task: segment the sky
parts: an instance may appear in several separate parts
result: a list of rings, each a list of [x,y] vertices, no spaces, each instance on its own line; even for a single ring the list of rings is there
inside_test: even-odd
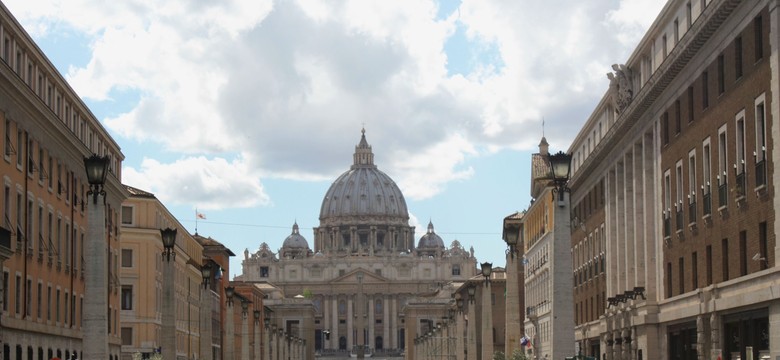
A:
[[[311,247],[324,194],[338,175],[348,170],[363,128],[379,169],[391,176],[404,193],[418,241],[430,220],[448,247],[454,239],[474,249],[478,261],[504,267],[506,244],[501,240],[502,218],[527,208],[530,202],[530,160],[544,134],[553,152],[566,149],[607,89],[612,64],[625,62],[666,2],[662,0],[495,0],[328,1],[324,0],[127,0],[2,0],[123,149],[123,183],[154,193],[189,232],[217,239],[238,255],[231,260],[231,276],[240,275],[244,249],[255,252],[263,242],[278,250],[296,220]],[[196,221],[196,210],[207,218]]]

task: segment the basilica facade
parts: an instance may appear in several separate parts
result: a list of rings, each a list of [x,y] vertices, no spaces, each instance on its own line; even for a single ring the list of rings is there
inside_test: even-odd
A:
[[[356,147],[351,167],[334,181],[322,202],[319,227],[314,228],[313,249],[295,224],[280,250],[275,252],[264,242],[255,253],[244,251],[243,274],[237,279],[247,282],[266,282],[278,288],[289,298],[300,295],[311,299],[315,309],[313,329],[298,327],[299,336],[309,338],[313,332],[316,351],[327,353],[347,352],[365,346],[367,351],[379,353],[400,353],[405,347],[405,322],[402,310],[409,299],[433,296],[452,282],[462,282],[477,274],[476,261],[472,248],[468,252],[456,239],[447,247],[430,222],[425,234],[415,243],[415,228],[409,224],[409,215],[403,194],[394,181],[374,164],[374,155],[363,131],[360,141]],[[293,319],[294,313],[281,320],[283,324],[306,322]],[[425,325],[409,324],[416,327]]]

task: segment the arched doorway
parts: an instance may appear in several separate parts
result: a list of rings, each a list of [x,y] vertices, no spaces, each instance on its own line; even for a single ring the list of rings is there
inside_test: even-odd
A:
[[[339,339],[339,349],[342,350],[347,350],[347,340],[345,336],[341,336]]]
[[[383,348],[383,339],[381,336],[377,336],[375,339],[375,349],[378,350],[382,350]]]

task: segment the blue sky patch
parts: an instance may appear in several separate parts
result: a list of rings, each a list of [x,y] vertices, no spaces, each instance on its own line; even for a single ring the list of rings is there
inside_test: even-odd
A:
[[[478,38],[469,39],[466,33],[466,28],[461,22],[456,22],[456,30],[454,34],[448,38],[444,45],[444,51],[447,56],[447,69],[449,77],[458,74],[466,76],[481,68],[493,67],[494,71],[498,72],[505,66],[498,45],[494,42],[490,42],[482,41]]]

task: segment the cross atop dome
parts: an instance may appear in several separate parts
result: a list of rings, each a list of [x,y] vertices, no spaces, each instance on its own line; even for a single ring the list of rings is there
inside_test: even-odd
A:
[[[374,157],[371,146],[368,143],[365,136],[365,128],[361,128],[361,139],[359,143],[355,148],[355,152],[353,156],[354,162],[352,168],[364,167],[368,167],[375,168],[376,166],[374,165],[373,158]]]

